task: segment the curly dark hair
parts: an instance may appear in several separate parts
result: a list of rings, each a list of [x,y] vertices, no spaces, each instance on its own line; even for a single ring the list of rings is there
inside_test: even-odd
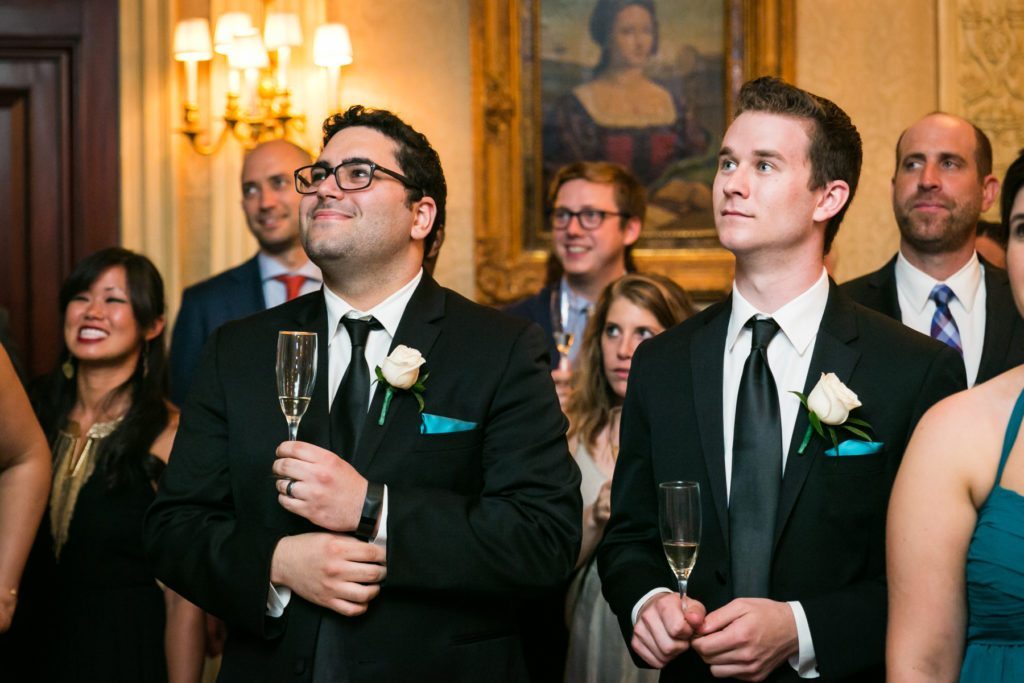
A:
[[[1018,158],[1011,163],[1006,172],[1002,185],[1002,193],[1000,201],[1000,215],[1004,231],[1008,234],[1012,208],[1017,196],[1024,187],[1024,149],[1020,149]]]
[[[126,394],[130,396],[130,407],[116,430],[102,442],[98,454],[98,464],[111,490],[144,478],[154,480],[161,464],[148,454],[152,445],[168,424],[169,412],[165,400],[167,379],[164,331],[143,346],[134,372],[126,382],[112,391],[106,400],[111,402]],[[125,271],[132,312],[140,329],[149,329],[165,314],[164,283],[154,264],[146,257],[126,249],[115,247],[98,251],[78,263],[60,288],[59,302],[62,315],[75,296],[86,290],[110,268],[122,267]],[[60,366],[34,383],[31,393],[33,407],[50,443],[54,443],[60,430],[64,429],[77,395],[77,380],[66,378]],[[62,342],[63,358],[69,355]],[[75,358],[69,360],[77,367]]]
[[[445,228],[447,187],[439,156],[425,135],[417,131],[391,111],[370,108],[355,104],[345,111],[330,116],[323,124],[323,142],[324,146],[338,132],[348,127],[361,126],[376,130],[396,143],[396,158],[400,166],[397,170],[408,178],[412,186],[406,188],[408,206],[428,195],[434,200],[437,210],[431,231],[424,240],[424,256],[428,255],[438,232]]]

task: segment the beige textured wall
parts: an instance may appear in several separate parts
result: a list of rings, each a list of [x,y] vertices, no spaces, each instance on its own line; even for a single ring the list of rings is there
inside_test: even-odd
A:
[[[843,0],[797,0],[797,85],[829,98],[848,112],[861,134],[865,153],[859,189],[837,237],[839,261],[836,280],[843,281],[881,267],[898,249],[898,234],[891,210],[890,185],[894,164],[894,145],[901,131],[916,119],[938,107],[938,56],[935,0],[870,0],[856,4]]]

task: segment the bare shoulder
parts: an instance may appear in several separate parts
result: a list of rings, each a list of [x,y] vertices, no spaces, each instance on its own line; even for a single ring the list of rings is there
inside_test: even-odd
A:
[[[927,477],[952,476],[967,482],[975,500],[984,499],[991,488],[1001,449],[1003,434],[1015,401],[1024,385],[1024,368],[1016,368],[971,389],[954,394],[937,403],[924,415],[915,430],[905,457],[907,467],[930,473]]]
[[[154,442],[151,448],[151,453],[166,463],[169,459],[180,418],[180,411],[173,404],[168,403],[168,416],[167,425]]]

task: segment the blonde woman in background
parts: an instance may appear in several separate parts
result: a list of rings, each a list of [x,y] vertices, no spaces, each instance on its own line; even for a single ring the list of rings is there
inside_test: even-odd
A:
[[[582,474],[581,489],[584,504],[583,539],[577,566],[579,573],[570,590],[567,606],[570,634],[566,681],[624,683],[658,680],[658,671],[638,669],[633,663],[620,633],[617,620],[602,596],[595,555],[610,514],[610,485],[617,455],[619,415],[626,392],[632,356],[641,342],[662,332],[693,314],[695,310],[687,293],[669,279],[659,275],[628,274],[605,288],[589,320],[578,359],[579,366],[567,407],[570,448]]]

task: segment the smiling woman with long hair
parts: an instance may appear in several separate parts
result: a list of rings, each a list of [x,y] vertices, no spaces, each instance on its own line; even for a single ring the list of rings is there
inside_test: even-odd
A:
[[[162,278],[149,259],[124,249],[109,248],[89,256],[77,265],[60,290],[65,350],[64,363],[32,390],[33,405],[53,449],[53,488],[33,567],[43,573],[35,579],[31,608],[45,630],[45,649],[36,680],[143,681],[197,681],[202,667],[203,612],[156,582],[142,554],[142,518],[155,493],[155,483],[168,457],[177,425],[178,413],[165,401],[164,298]]]
[[[610,514],[610,485],[617,455],[618,431],[618,412],[625,396],[633,354],[641,342],[662,332],[696,312],[689,296],[674,282],[660,275],[628,274],[606,287],[589,319],[578,358],[579,365],[566,411],[570,422],[569,434],[570,448],[582,474],[581,489],[584,504],[583,539],[577,566],[580,570],[570,590],[567,608],[570,625],[570,641],[566,674],[566,681],[604,681],[620,683],[657,680],[658,672],[640,670],[633,663],[622,639],[617,621],[603,597],[594,556]]]

